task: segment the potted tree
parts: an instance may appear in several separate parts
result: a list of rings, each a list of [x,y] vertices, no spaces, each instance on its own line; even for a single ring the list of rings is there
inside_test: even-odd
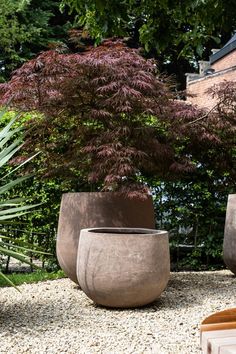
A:
[[[168,100],[168,92],[164,84],[155,77],[155,64],[144,59],[135,51],[127,48],[119,41],[117,42],[107,42],[102,46],[82,54],[60,54],[56,50],[43,53],[17,70],[8,84],[2,86],[2,102],[11,99],[14,106],[23,110],[37,111],[44,115],[28,122],[30,129],[26,146],[34,146],[44,152],[46,162],[45,175],[51,172],[80,180],[87,178],[90,183],[97,186],[97,192],[68,193],[63,195],[59,220],[57,247],[57,254],[60,265],[72,280],[77,281],[76,272],[76,260],[79,235],[82,228],[97,226],[116,226],[155,228],[153,203],[146,186],[141,183],[140,170],[149,165],[152,169],[162,150],[168,152],[162,164],[168,159],[173,161],[173,154],[168,147],[164,138],[160,142],[155,137],[151,116],[163,102]],[[156,152],[151,150],[156,146]]]
[[[58,249],[59,262],[74,281],[76,281],[75,269],[79,232],[82,227],[105,226],[154,227],[154,214],[151,199],[148,195],[148,186],[144,183],[143,176],[155,175],[168,178],[193,170],[195,164],[191,161],[193,148],[199,152],[205,142],[213,141],[212,136],[209,132],[208,122],[203,121],[199,124],[188,124],[199,119],[200,112],[182,102],[174,100],[168,86],[158,74],[155,62],[143,58],[136,50],[126,47],[121,40],[108,40],[96,48],[91,48],[83,53],[67,54],[54,50],[43,52],[38,57],[27,62],[14,73],[9,83],[0,85],[2,102],[11,100],[13,107],[28,111],[36,111],[41,114],[27,122],[29,130],[25,150],[34,148],[43,152],[41,156],[44,176],[54,174],[78,181],[78,191],[84,191],[81,185],[89,183],[98,194],[69,194],[63,197],[59,222]]]

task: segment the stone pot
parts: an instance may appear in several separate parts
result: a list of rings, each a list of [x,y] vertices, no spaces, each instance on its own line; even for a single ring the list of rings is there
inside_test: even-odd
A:
[[[225,224],[224,236],[223,249],[223,258],[226,265],[235,275],[236,273],[236,194],[230,194],[228,197],[228,201],[227,206]]]
[[[79,240],[80,230],[84,228],[95,227],[132,227],[155,228],[155,220],[153,203],[150,195],[144,201],[139,198],[130,198],[111,192],[93,192],[91,193],[83,192],[81,193],[65,193],[62,197],[59,219],[57,241],[56,250],[59,263],[61,267],[69,278],[78,284],[76,273],[76,264],[78,244]]]
[[[110,307],[120,307],[122,308],[142,306],[152,302],[159,297],[168,283],[170,271],[170,261],[168,235],[167,231],[162,231],[150,229],[134,228],[92,228],[81,230],[80,240],[78,249],[77,270],[77,275],[79,283],[82,289],[87,295],[91,299],[98,304]]]

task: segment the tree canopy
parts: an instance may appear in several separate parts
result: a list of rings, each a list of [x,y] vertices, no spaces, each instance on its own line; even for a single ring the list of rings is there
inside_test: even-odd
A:
[[[120,41],[107,41],[96,48],[92,47],[82,54],[63,54],[56,50],[43,52],[36,58],[26,63],[15,72],[10,82],[1,85],[2,103],[10,101],[13,107],[29,111],[37,111],[44,115],[29,121],[29,132],[27,142],[30,152],[33,148],[42,150],[45,156],[44,171],[46,175],[55,174],[69,178],[78,178],[78,174],[92,183],[100,183],[106,189],[138,190],[142,177],[151,175],[167,179],[194,170],[200,162],[208,169],[217,167],[218,171],[225,171],[231,162],[230,148],[235,141],[226,137],[231,135],[232,124],[225,119],[212,115],[201,119],[201,112],[182,102],[175,100],[163,78],[157,74],[155,61],[144,59],[136,50],[128,48]],[[220,159],[218,151],[222,151]]]
[[[39,2],[35,0],[0,0],[0,43],[1,81],[9,77],[11,72],[27,60],[32,58],[42,50],[46,50],[50,42],[60,42],[71,45],[66,32],[74,25],[76,29],[82,30],[82,37],[91,36],[97,45],[105,38],[114,36],[127,37],[130,47],[143,47],[147,56],[158,59],[159,69],[175,76],[179,84],[177,88],[184,88],[185,80],[185,73],[195,70],[197,59],[208,59],[211,49],[225,44],[236,27],[236,10],[233,0],[226,1],[222,0],[215,1],[211,0],[186,0],[182,1],[164,0],[145,1],[135,0],[114,1],[100,0],[46,0]],[[69,16],[68,9],[72,10]]]
[[[236,29],[236,9],[234,0],[186,0],[182,1],[164,0],[147,0],[143,1],[137,0],[112,1],[104,0],[62,0],[62,3],[68,5],[77,15],[76,21],[79,26],[83,26],[84,30],[89,32],[92,37],[99,43],[102,39],[111,36],[130,36],[130,42],[134,45],[142,45],[148,54],[159,59],[160,65],[163,64],[160,69],[164,69],[171,73],[175,73],[179,81],[185,82],[184,76],[185,72],[192,71],[194,62],[199,59],[208,59],[211,49],[224,44],[230,37],[234,29]]]
[[[40,51],[46,48],[51,41],[59,41],[66,36],[66,31],[69,26],[68,21],[68,17],[65,12],[62,15],[59,10],[59,0],[46,0],[42,1],[32,0],[0,0],[0,56],[1,68],[0,77],[1,81],[9,77],[10,73],[17,67],[23,64],[26,60],[30,59]]]

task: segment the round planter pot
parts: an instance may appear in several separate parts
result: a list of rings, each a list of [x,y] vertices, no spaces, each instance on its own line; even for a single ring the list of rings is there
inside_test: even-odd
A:
[[[230,194],[228,197],[227,209],[226,213],[225,226],[224,234],[223,251],[223,258],[226,265],[235,275],[236,273],[236,194]]]
[[[122,308],[142,306],[152,302],[159,297],[168,283],[170,271],[170,263],[168,233],[164,231],[136,228],[93,228],[81,230],[80,240],[78,249],[77,270],[77,275],[79,283],[82,289],[87,295],[91,299],[98,304],[110,307],[122,307]]]
[[[62,197],[59,219],[56,250],[59,263],[61,267],[70,279],[77,283],[76,268],[77,252],[80,233],[80,229],[94,227],[132,227],[155,228],[155,222],[154,209],[151,196],[147,196],[147,198],[142,200],[139,198],[128,198],[119,194],[110,192],[93,192],[91,193],[84,192],[80,193],[65,193]]]

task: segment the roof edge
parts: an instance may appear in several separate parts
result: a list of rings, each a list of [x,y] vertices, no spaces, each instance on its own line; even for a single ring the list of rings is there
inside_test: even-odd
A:
[[[236,49],[236,40],[234,40],[234,41],[225,46],[217,52],[214,54],[210,56],[210,63],[211,65],[228,54],[234,50]]]
[[[188,86],[190,86],[201,81],[208,80],[218,76],[222,76],[221,75],[229,72],[234,71],[236,70],[236,65],[234,66],[233,66],[229,68],[218,71],[210,75],[202,76],[199,75],[199,78],[195,79],[196,80],[191,80],[188,82],[187,83]],[[234,81],[233,79],[232,81]]]

